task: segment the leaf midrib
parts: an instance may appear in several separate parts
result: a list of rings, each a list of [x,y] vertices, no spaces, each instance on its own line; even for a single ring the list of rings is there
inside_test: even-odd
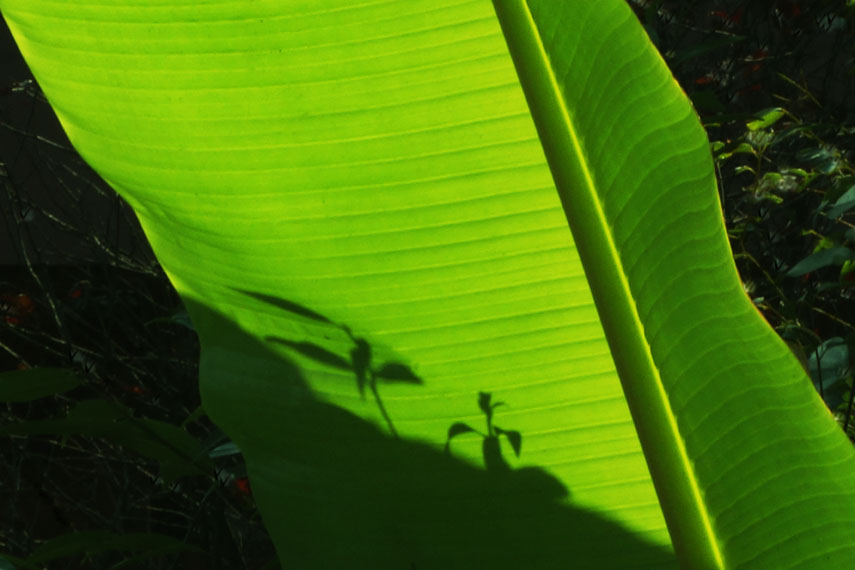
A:
[[[553,70],[533,16],[525,0],[494,0],[494,5],[530,108],[589,282],[636,427],[678,557],[686,566],[724,568],[723,560],[702,494],[657,366],[652,356],[621,259],[601,203],[597,197],[596,182]]]

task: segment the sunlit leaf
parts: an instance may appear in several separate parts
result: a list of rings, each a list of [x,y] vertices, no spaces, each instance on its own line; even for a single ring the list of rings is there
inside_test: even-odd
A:
[[[747,127],[750,131],[754,131],[767,128],[773,125],[781,119],[785,114],[784,110],[780,108],[772,108],[756,114],[757,119],[754,120],[747,123]]]
[[[160,261],[186,303],[202,344],[200,388],[206,411],[243,451],[258,503],[285,567],[312,568],[647,568],[684,566],[770,569],[843,566],[855,556],[855,455],[795,358],[760,316],[740,286],[724,231],[708,141],[693,109],[623,0],[477,0],[246,2],[0,0],[3,15],[75,147],[134,207]],[[441,452],[451,423],[472,418],[477,394],[502,394],[501,421],[526,438],[526,453],[504,455],[497,435],[460,440],[453,455]],[[272,337],[329,348],[332,334],[345,334],[357,384]],[[371,347],[383,346],[419,371],[423,383],[374,381]],[[747,137],[760,150],[775,141],[770,128]],[[806,166],[826,168],[826,156],[803,156]],[[482,395],[478,403],[488,421],[495,405]]]

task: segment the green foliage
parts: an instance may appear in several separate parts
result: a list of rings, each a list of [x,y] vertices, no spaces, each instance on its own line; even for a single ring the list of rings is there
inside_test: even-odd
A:
[[[205,408],[237,442],[203,447],[222,459],[244,450],[265,517],[283,559],[300,567],[540,567],[577,559],[592,567],[673,565],[658,506],[668,520],[674,549],[687,565],[769,568],[851,554],[852,449],[831,423],[795,360],[756,315],[738,285],[719,216],[707,143],[685,99],[621,2],[495,2],[505,38],[484,5],[429,6],[450,21],[425,30],[417,12],[391,17],[381,5],[324,11],[325,32],[300,28],[303,12],[286,18],[233,16],[228,5],[119,13],[127,27],[104,26],[96,15],[53,4],[45,27],[21,23],[39,12],[39,2],[2,4],[69,133],[90,160],[136,207],[161,259],[183,296],[202,339],[202,386]],[[782,205],[781,187],[796,170],[760,171],[788,114],[783,106],[743,117],[744,140],[714,145],[721,161],[753,157],[733,172],[755,176],[756,201]],[[99,436],[108,423],[182,439],[180,428],[131,419],[106,407],[62,420]],[[841,159],[830,146],[796,151],[804,177],[835,173]],[[471,396],[475,391],[487,428],[478,451],[466,437],[455,442],[455,455],[437,452],[443,442],[472,430]],[[574,247],[521,97],[523,89],[576,243]],[[816,272],[846,258],[845,244],[832,243],[813,252]],[[63,53],[61,72],[52,45],[26,37],[42,35],[95,50]],[[153,37],[144,17],[166,18],[184,33]],[[515,402],[502,416],[515,430],[496,427],[491,393]],[[225,47],[199,23],[238,31]],[[704,46],[683,61],[745,39]],[[659,493],[656,503],[634,429]],[[150,438],[138,449],[164,462]],[[846,190],[828,210],[846,214]],[[243,57],[254,52],[263,66],[249,70]],[[664,2],[648,7],[648,20],[661,16]],[[507,40],[520,80],[518,85],[502,40]],[[623,399],[607,349],[621,375]],[[246,84],[257,99],[246,106]],[[156,79],[169,68],[169,86]],[[503,438],[515,454],[501,454]],[[626,83],[638,97],[624,98]]]
[[[25,402],[62,392],[70,390],[80,385],[80,381],[71,371],[55,368],[39,368],[15,372],[6,372],[0,373],[0,401],[9,402]]]
[[[751,3],[715,1],[688,3],[634,1],[673,69],[695,103],[711,136],[731,243],[745,287],[761,312],[809,368],[816,386],[843,425],[852,429],[851,404],[839,397],[853,383],[850,371],[840,377],[837,357],[818,367],[825,355],[848,351],[855,340],[855,314],[851,297],[855,290],[852,268],[855,219],[850,202],[855,193],[855,107],[847,94],[855,90],[855,44],[851,41],[855,20],[851,7],[834,1],[804,2],[765,0]],[[828,379],[834,377],[838,387],[826,394]],[[829,353],[827,346],[839,347]]]

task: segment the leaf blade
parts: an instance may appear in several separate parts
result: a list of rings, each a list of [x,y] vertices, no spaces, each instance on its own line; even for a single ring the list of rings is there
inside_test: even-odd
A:
[[[833,467],[842,456],[851,464],[853,452],[833,427],[792,356],[751,306],[740,287],[721,222],[707,139],[688,102],[657,55],[641,47],[640,30],[628,23],[627,8],[617,2],[603,9],[535,1],[495,1],[496,5],[592,288],[678,554],[685,564],[711,568],[743,564],[755,549],[764,549],[764,556],[751,559],[752,567],[780,568],[810,551],[809,541],[792,541],[792,535],[754,516],[751,536],[734,531],[739,525],[723,515],[734,508],[727,492],[745,499],[744,510],[757,512],[772,505],[793,511],[804,497],[793,499],[785,482],[770,489],[776,500],[764,502],[738,495],[745,481],[735,477],[731,468],[718,473],[709,458],[716,448],[733,447],[735,435],[726,417],[749,417],[754,429],[769,433],[767,422],[791,433],[743,445],[739,459],[755,476],[754,486],[775,478],[757,467],[774,465],[784,456],[803,464],[804,449],[787,443],[800,437],[810,438],[824,449],[825,458],[815,477],[838,480],[841,489],[851,474]],[[606,40],[597,43],[602,59],[596,69],[573,58],[583,27],[599,28],[635,50],[605,49]],[[737,395],[747,394],[746,385],[766,385],[780,404],[749,414]],[[650,147],[680,140],[683,151],[669,155],[669,160],[645,163]],[[631,104],[609,95],[629,83],[637,95]],[[605,140],[594,135],[605,127],[609,143],[619,154],[602,161]],[[573,89],[593,76],[602,78],[599,91]],[[668,296],[691,290],[693,303],[666,303]],[[829,548],[840,561],[851,555],[852,543]],[[767,359],[762,370],[751,366],[758,342]],[[831,516],[834,501],[820,499],[814,505]],[[668,127],[667,136],[657,123],[638,120],[645,116],[659,116]],[[667,247],[668,241],[679,244],[682,236],[693,235],[691,246]],[[731,364],[726,375],[714,364],[716,356]],[[673,205],[686,201],[694,205],[691,212]],[[839,533],[846,526],[845,517],[837,517]],[[852,501],[852,494],[840,493],[837,500]],[[778,414],[780,406],[800,411]],[[781,550],[765,548],[771,542]]]

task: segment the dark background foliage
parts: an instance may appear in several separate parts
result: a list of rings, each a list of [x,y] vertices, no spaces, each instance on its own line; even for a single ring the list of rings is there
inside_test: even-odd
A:
[[[2,405],[0,426],[18,426],[0,434],[0,551],[18,562],[34,552],[44,555],[31,568],[277,568],[272,548],[258,517],[238,450],[201,414],[196,386],[197,340],[179,300],[155,260],[129,208],[81,160],[69,146],[41,92],[18,55],[5,27],[0,37],[0,372],[52,366],[75,370],[81,385],[57,396]],[[628,1],[696,107],[709,134],[717,168],[728,233],[747,294],[809,370],[825,400],[852,437],[852,373],[855,350],[855,66],[855,2],[848,0],[785,1],[781,0],[730,1],[632,0]],[[75,410],[98,420],[81,423]]]

